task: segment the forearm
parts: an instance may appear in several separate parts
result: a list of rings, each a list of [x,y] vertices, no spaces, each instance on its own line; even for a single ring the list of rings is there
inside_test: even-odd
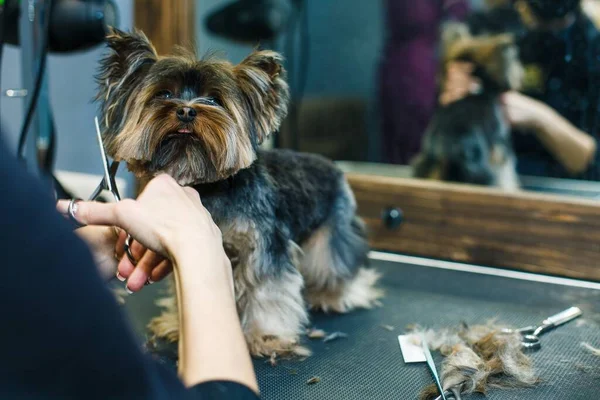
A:
[[[191,386],[201,382],[220,380],[238,382],[258,392],[254,371],[246,344],[240,325],[230,278],[226,269],[231,267],[218,258],[214,260],[202,260],[207,265],[211,265],[210,276],[198,266],[198,260],[207,256],[193,250],[178,257],[175,275],[180,324],[179,360],[179,372],[186,385]]]
[[[571,173],[575,174],[585,171],[594,158],[597,147],[596,140],[591,136],[577,128],[568,121],[553,110],[549,108],[534,128],[538,138],[550,153]]]

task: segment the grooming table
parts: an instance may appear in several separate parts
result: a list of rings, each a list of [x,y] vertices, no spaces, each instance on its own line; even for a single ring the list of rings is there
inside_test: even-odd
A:
[[[497,322],[518,327],[537,324],[547,317],[571,306],[579,306],[583,311],[583,316],[542,336],[542,349],[531,355],[536,370],[543,382],[533,389],[491,390],[486,397],[481,395],[464,396],[464,400],[489,398],[493,400],[542,399],[600,399],[600,357],[594,356],[580,345],[583,341],[600,348],[600,284],[495,269],[392,254],[374,252],[371,266],[383,273],[382,285],[386,291],[382,308],[366,311],[357,311],[344,315],[312,314],[312,325],[329,333],[337,331],[346,333],[349,337],[327,342],[303,339],[314,354],[303,361],[280,361],[273,367],[268,360],[255,360],[255,366],[263,399],[359,400],[374,399],[417,399],[421,389],[433,381],[425,363],[404,364],[396,336],[403,333],[407,325],[418,324],[425,327],[438,328],[456,325],[463,321],[469,324],[480,324],[495,318]],[[156,309],[148,309],[149,296],[156,295],[146,289],[139,294],[131,297],[127,304],[137,319],[137,327],[141,333],[150,316],[157,313]],[[317,375],[321,381],[310,386],[306,381]],[[441,356],[434,352],[437,368],[441,369]]]

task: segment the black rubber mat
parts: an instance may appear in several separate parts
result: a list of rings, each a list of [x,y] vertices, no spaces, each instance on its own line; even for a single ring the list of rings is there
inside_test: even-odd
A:
[[[600,399],[600,357],[593,356],[580,345],[584,341],[600,347],[600,291],[562,286],[387,262],[374,262],[373,266],[385,274],[382,283],[387,293],[382,308],[369,311],[358,311],[345,315],[313,314],[312,325],[328,332],[341,331],[349,336],[325,343],[321,340],[304,340],[314,353],[304,361],[283,361],[273,366],[266,360],[256,360],[255,365],[263,399],[339,399],[348,400],[383,399],[416,399],[420,390],[433,381],[425,364],[404,364],[399,348],[397,337],[410,323],[438,329],[464,321],[469,324],[484,323],[495,317],[500,322],[515,326],[535,325],[547,317],[571,306],[578,306],[585,311],[581,318],[542,336],[542,349],[531,355],[542,383],[534,389],[492,390],[486,398],[509,400],[524,399]],[[306,381],[315,376],[320,377],[320,382],[309,385]],[[484,399],[482,395],[471,395],[465,399]],[[442,358],[435,354],[438,366]]]

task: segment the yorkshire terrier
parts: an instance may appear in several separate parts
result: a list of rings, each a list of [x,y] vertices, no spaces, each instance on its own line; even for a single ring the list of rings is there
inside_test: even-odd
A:
[[[160,57],[142,32],[127,33],[114,29],[107,37],[109,52],[101,62],[98,80],[104,139],[108,153],[116,160],[123,160],[142,182],[160,173],[169,173],[179,184],[195,187],[222,233],[227,252],[232,261],[237,305],[244,333],[252,354],[257,356],[288,355],[306,355],[310,352],[299,344],[309,319],[306,307],[342,313],[357,308],[370,308],[376,305],[382,294],[375,284],[379,276],[374,270],[361,267],[367,262],[368,247],[362,221],[357,217],[354,197],[342,172],[331,162],[319,156],[282,150],[266,151],[258,146],[280,126],[287,113],[289,92],[281,55],[271,51],[255,51],[238,65],[210,57],[198,60],[194,53],[180,49],[174,56]],[[170,301],[165,312],[151,322],[150,327],[156,336],[173,341],[178,339],[178,320],[174,301]]]
[[[519,89],[523,76],[523,68],[519,60],[517,48],[510,36],[503,35],[472,37],[465,26],[460,24],[453,24],[446,27],[443,37],[443,60],[442,73],[445,80],[448,65],[452,62],[468,62],[474,66],[473,76],[481,80],[481,90],[446,106],[439,106],[424,136],[421,151],[413,163],[414,177],[498,187],[508,191],[517,190],[520,185],[516,169],[516,160],[511,141],[510,127],[500,102],[500,97],[503,92]]]

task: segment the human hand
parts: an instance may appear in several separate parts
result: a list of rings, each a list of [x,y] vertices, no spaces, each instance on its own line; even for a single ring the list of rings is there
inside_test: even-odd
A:
[[[136,292],[140,290],[147,284],[151,284],[162,280],[172,272],[172,264],[170,260],[159,254],[146,248],[137,241],[133,240],[130,247],[131,254],[136,262],[134,266],[125,251],[125,242],[127,238],[127,233],[120,229],[118,235],[114,248],[114,257],[119,260],[116,276],[121,281],[127,281],[126,287],[129,292]]]
[[[474,69],[473,64],[465,62],[450,62],[447,67],[446,74],[439,100],[440,104],[447,105],[462,99],[470,94],[476,94],[481,92],[481,82],[479,79],[472,76]]]
[[[528,129],[537,131],[544,122],[545,118],[548,118],[548,114],[554,111],[545,104],[539,101],[515,91],[511,91],[502,95],[501,100],[504,107],[505,114],[511,126],[515,128]]]
[[[192,253],[203,256],[203,265],[219,264],[229,267],[230,265],[223,249],[221,233],[200,200],[198,193],[194,189],[181,187],[168,175],[160,175],[149,183],[137,200],[127,199],[117,203],[78,202],[75,217],[80,223],[87,224],[116,226],[131,234],[136,241],[132,246],[132,251],[135,258],[139,257],[142,246],[176,263],[179,257]],[[168,268],[162,261],[151,271],[145,268],[141,269],[140,264],[135,268],[131,265],[123,265],[131,271],[130,280],[138,274],[138,268],[154,281],[153,277],[168,273]],[[58,207],[60,212],[67,213],[68,201],[60,201]],[[124,231],[119,237],[115,248],[119,251],[125,240]],[[156,265],[155,256],[148,256],[149,260],[148,265]],[[125,258],[121,252],[121,262],[126,264]],[[144,253],[141,260],[149,253]],[[121,274],[121,264],[118,270]]]
[[[168,260],[152,251],[147,249],[138,242],[134,241],[131,247],[132,256],[138,261],[134,267],[125,253],[124,245],[127,235],[124,231],[115,227],[89,225],[75,230],[78,236],[86,242],[90,249],[102,277],[107,280],[115,276],[122,281],[127,280],[127,288],[131,293],[141,290],[145,284],[160,281],[172,271],[172,265]]]
[[[118,231],[115,227],[97,226],[85,226],[75,231],[78,236],[86,242],[90,249],[100,273],[103,278],[107,280],[115,276],[117,268],[117,260],[115,257],[114,247],[118,237]]]

